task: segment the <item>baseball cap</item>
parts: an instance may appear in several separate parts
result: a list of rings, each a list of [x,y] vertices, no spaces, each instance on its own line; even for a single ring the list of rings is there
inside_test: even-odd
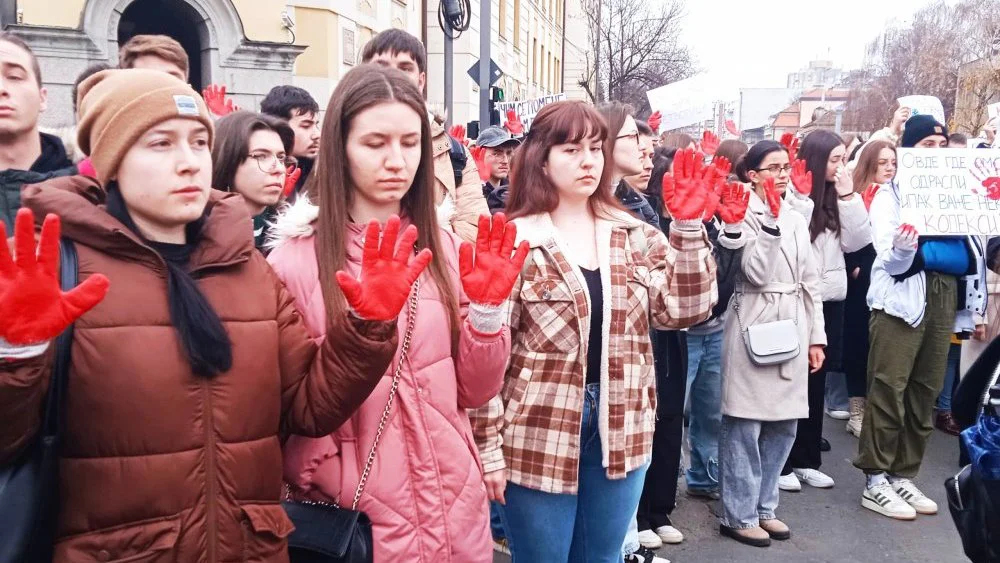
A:
[[[520,146],[520,140],[513,138],[507,130],[497,126],[491,126],[481,131],[476,141],[477,146],[488,148],[494,148],[506,145]]]

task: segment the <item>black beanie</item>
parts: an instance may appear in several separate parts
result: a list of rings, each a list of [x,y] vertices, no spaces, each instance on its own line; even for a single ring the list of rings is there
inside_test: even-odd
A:
[[[928,114],[920,114],[912,117],[906,121],[904,130],[900,144],[901,147],[908,148],[914,147],[921,141],[928,137],[935,135],[941,135],[947,138],[949,134],[947,127],[937,122],[934,117]]]

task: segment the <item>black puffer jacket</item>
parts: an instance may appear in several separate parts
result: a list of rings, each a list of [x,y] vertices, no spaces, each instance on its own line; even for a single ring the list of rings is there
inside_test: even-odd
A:
[[[4,222],[8,233],[13,233],[13,224],[16,215],[21,206],[21,190],[23,186],[40,183],[55,177],[77,175],[77,168],[68,157],[62,142],[57,136],[41,133],[41,154],[29,170],[6,169],[0,172],[0,219]]]

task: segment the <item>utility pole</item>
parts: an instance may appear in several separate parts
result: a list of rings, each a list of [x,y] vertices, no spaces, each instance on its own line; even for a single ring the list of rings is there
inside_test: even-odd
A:
[[[491,125],[490,109],[491,57],[491,8],[492,0],[481,0],[480,9],[480,46],[478,83],[479,87],[479,132]],[[499,24],[504,26],[504,21]],[[499,0],[503,2],[507,0]]]
[[[453,39],[450,30],[445,30],[444,35],[444,93],[445,109],[446,113],[445,118],[445,128],[448,129],[452,126],[453,112],[454,66],[454,50]]]

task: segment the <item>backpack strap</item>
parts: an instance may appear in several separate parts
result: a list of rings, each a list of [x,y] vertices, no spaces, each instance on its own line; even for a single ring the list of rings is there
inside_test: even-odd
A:
[[[70,324],[56,339],[52,379],[46,401],[43,423],[41,432],[44,437],[56,437],[62,433],[64,422],[64,407],[71,356],[71,348],[73,337],[74,325]],[[75,245],[68,238],[62,238],[60,242],[60,265],[59,269],[60,285],[63,292],[68,292],[78,285],[78,258]]]

